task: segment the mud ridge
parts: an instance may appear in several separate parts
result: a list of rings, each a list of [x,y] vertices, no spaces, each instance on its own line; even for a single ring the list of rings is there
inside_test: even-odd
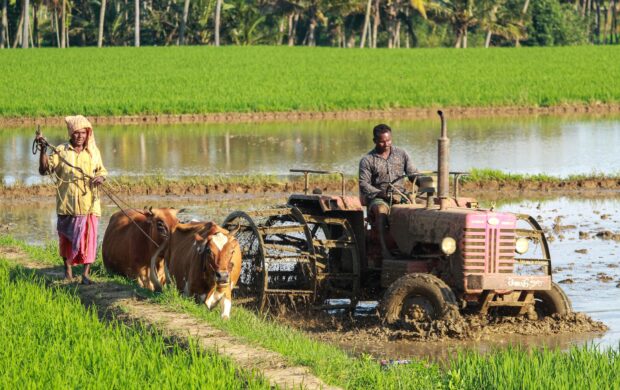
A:
[[[620,178],[590,178],[573,180],[561,180],[545,182],[532,180],[512,181],[490,180],[464,183],[461,187],[461,196],[483,197],[487,199],[496,198],[508,199],[532,195],[542,195],[598,194],[620,190]],[[304,189],[303,181],[294,179],[287,182],[268,180],[262,181],[258,178],[257,183],[230,182],[213,184],[209,183],[186,183],[181,180],[152,184],[142,183],[138,181],[134,183],[125,183],[111,187],[112,192],[121,195],[152,195],[156,196],[179,195],[245,194],[286,193],[294,192],[301,193]],[[7,199],[29,196],[50,196],[55,195],[55,187],[50,184],[27,186],[22,185],[8,186],[0,186],[0,196]],[[339,194],[341,190],[341,183],[337,180],[332,181],[316,181],[310,190],[318,189],[326,194]],[[356,195],[358,191],[357,179],[348,179],[345,184],[345,190],[348,195]]]
[[[113,313],[114,317],[129,323],[141,322],[163,331],[166,336],[186,341],[190,337],[197,341],[205,350],[214,351],[230,359],[238,366],[244,369],[260,371],[271,384],[283,388],[339,389],[324,383],[321,379],[311,374],[307,367],[291,365],[279,354],[257,346],[249,345],[206,323],[187,314],[167,310],[158,305],[149,303],[135,293],[132,287],[108,282],[87,286],[76,284],[76,291],[85,305],[95,304],[101,313]],[[60,281],[64,275],[61,267],[51,267],[28,258],[19,248],[0,247],[0,255],[15,263],[32,270],[57,283],[65,283]]]
[[[590,104],[572,103],[544,107],[536,106],[455,107],[399,108],[380,110],[352,110],[317,112],[294,111],[286,112],[211,113],[195,114],[169,114],[147,115],[107,116],[88,116],[93,124],[127,125],[152,124],[203,123],[228,123],[251,122],[324,120],[345,120],[384,119],[388,117],[392,119],[434,119],[439,108],[450,118],[468,118],[492,116],[559,115],[607,114],[620,112],[620,103],[594,103]],[[63,117],[49,116],[51,117],[8,117],[0,118],[0,127],[41,125],[52,126],[65,126]]]

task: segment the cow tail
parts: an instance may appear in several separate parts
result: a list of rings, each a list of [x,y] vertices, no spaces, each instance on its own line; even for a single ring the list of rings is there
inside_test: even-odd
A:
[[[157,262],[160,255],[168,246],[170,238],[169,238],[164,242],[163,242],[152,257],[151,260],[150,271],[150,277],[151,281],[155,287],[155,291],[162,292],[162,286],[157,276],[156,267]],[[166,284],[169,280],[169,274],[166,262],[164,257],[163,261],[164,263],[164,268],[166,279]]]

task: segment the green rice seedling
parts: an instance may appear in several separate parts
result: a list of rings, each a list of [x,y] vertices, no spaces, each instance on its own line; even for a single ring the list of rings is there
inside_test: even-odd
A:
[[[590,345],[581,348],[573,347],[566,352],[544,348],[527,350],[519,347],[510,347],[483,355],[472,352],[462,352],[451,362],[445,378],[446,387],[452,389],[485,389],[490,388],[507,389],[614,389],[620,387],[620,353],[618,349],[608,349],[602,350],[595,346]]]
[[[80,112],[87,115],[176,114],[236,112],[365,110],[419,107],[550,106],[576,103],[581,104],[620,103],[620,51],[613,47],[597,46],[574,47],[469,49],[464,51],[449,49],[380,50],[344,50],[335,48],[279,47],[190,47],[98,48],[42,49],[27,51],[5,51],[0,58],[0,68],[12,71],[0,73],[0,117],[65,115],[69,112]],[[90,80],[86,87],[82,80]]]
[[[192,340],[185,346],[165,339],[161,334],[138,325],[129,327],[113,321],[108,325],[100,323],[95,308],[86,309],[70,290],[59,288],[47,288],[41,279],[18,267],[9,267],[5,261],[0,260],[0,346],[0,388],[142,388],[146,387],[181,388],[270,388],[257,374],[236,369],[231,363],[215,354],[202,352]]]

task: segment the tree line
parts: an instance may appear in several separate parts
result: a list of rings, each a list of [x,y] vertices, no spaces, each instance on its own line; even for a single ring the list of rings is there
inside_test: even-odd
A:
[[[1,0],[0,48],[35,47],[176,45],[268,45],[391,48],[436,47],[543,46],[588,44],[620,44],[620,30],[618,23],[620,0],[225,0]]]

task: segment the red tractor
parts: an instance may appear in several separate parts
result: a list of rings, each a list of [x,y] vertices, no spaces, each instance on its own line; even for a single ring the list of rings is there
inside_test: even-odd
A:
[[[463,311],[507,315],[526,315],[532,319],[556,313],[561,315],[571,312],[571,303],[559,286],[552,281],[549,247],[543,230],[532,216],[480,208],[475,199],[459,197],[459,180],[465,173],[448,171],[449,140],[443,114],[439,112],[441,119],[441,135],[438,141],[438,169],[436,175],[417,176],[414,195],[400,193],[411,201],[407,204],[392,205],[389,217],[389,230],[383,238],[370,227],[359,198],[345,195],[343,174],[341,195],[326,195],[316,191],[309,193],[309,175],[314,174],[327,174],[332,172],[305,170],[291,170],[305,175],[305,194],[292,194],[285,205],[270,209],[246,212],[238,211],[228,215],[223,226],[241,226],[238,236],[243,252],[242,272],[236,295],[246,301],[253,301],[260,311],[285,301],[290,304],[310,304],[320,309],[355,308],[359,300],[377,299],[383,319],[390,324],[410,320],[420,321],[442,319]],[[449,195],[449,181],[452,176],[454,185],[453,193]],[[389,248],[389,256],[382,248]]]

